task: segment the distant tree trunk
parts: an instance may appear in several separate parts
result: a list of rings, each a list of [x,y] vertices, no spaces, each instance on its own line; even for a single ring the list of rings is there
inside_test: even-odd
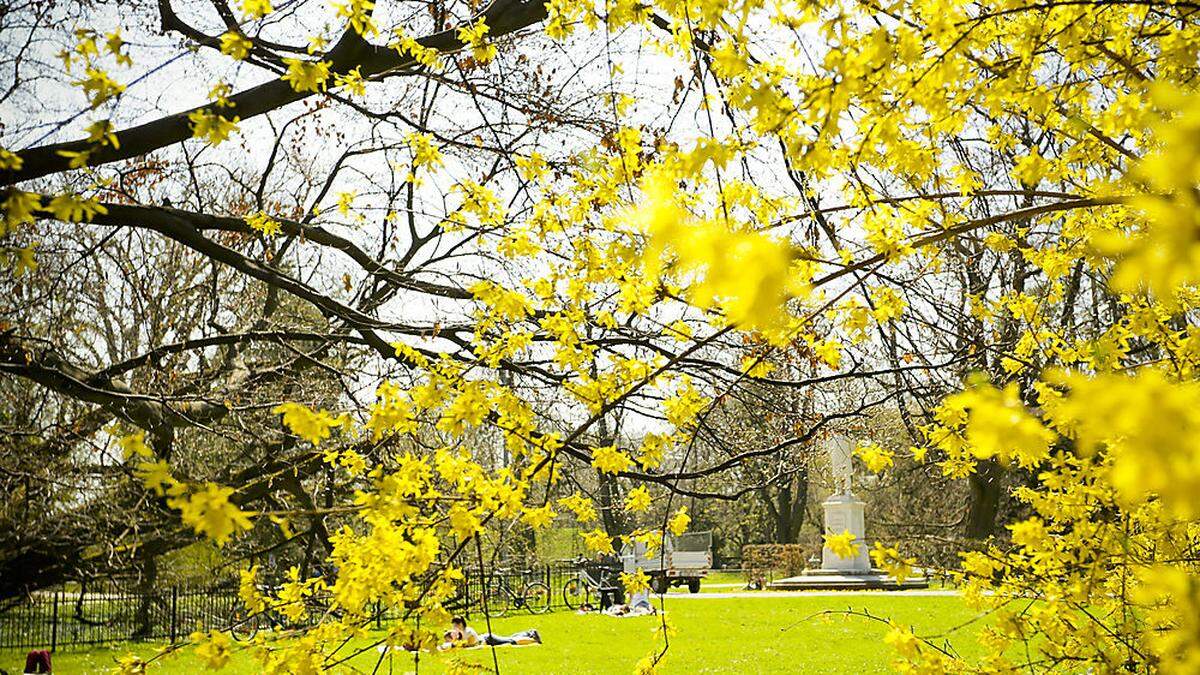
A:
[[[980,462],[976,472],[969,476],[970,500],[965,526],[965,536],[974,539],[984,539],[994,534],[1002,494],[1004,470],[993,462]]]
[[[602,523],[606,532],[614,541],[614,548],[618,547],[617,538],[627,533],[625,522],[620,509],[620,487],[616,475],[597,470],[598,487],[598,498]],[[613,443],[615,434],[610,434],[607,415],[599,420],[598,429],[601,446]]]
[[[775,496],[775,506],[774,511],[775,531],[773,539],[777,543],[791,543],[792,513],[790,509],[792,480],[790,478],[777,489]]]
[[[150,637],[153,628],[151,611],[154,603],[153,594],[157,578],[157,554],[147,552],[143,554],[141,574],[138,587],[139,599],[135,617],[135,629],[132,637],[139,638]]]
[[[798,540],[803,524],[808,492],[808,469],[803,469],[773,485],[763,487],[757,492],[771,516],[773,524],[773,542],[778,543],[794,543]]]
[[[789,537],[787,541],[791,544],[797,542],[803,525],[809,485],[807,469],[802,469],[794,475],[793,480],[795,487],[790,506],[791,512],[789,517],[787,533]]]
[[[600,511],[605,531],[613,538],[626,534],[624,520],[621,516],[619,503],[620,497],[620,489],[615,475],[598,471]]]

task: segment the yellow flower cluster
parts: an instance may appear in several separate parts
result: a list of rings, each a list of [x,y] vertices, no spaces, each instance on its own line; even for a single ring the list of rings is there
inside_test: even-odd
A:
[[[628,455],[616,449],[615,446],[604,446],[593,449],[592,465],[597,468],[600,472],[613,474],[622,472],[627,470],[633,466],[633,462]]]
[[[626,509],[633,512],[645,512],[651,505],[652,501],[652,497],[648,489],[645,485],[639,485],[631,490],[626,496],[625,505]]]
[[[585,545],[588,551],[598,554],[610,554],[614,552],[612,541],[612,537],[601,528],[581,533]]]
[[[236,115],[231,119],[225,117],[219,113],[209,109],[199,109],[190,113],[188,118],[192,125],[193,137],[202,138],[212,145],[218,145],[227,139],[230,133],[236,130],[239,119]]]
[[[265,213],[260,211],[244,217],[245,222],[253,229],[261,233],[267,237],[272,237],[280,232],[281,226],[279,222],[273,219]]]
[[[220,46],[221,52],[236,60],[243,60],[248,56],[253,46],[253,42],[240,32],[234,31],[228,31],[220,36]]]
[[[669,519],[667,525],[667,529],[673,534],[678,536],[684,534],[689,526],[691,521],[687,506],[680,506],[674,514]]]
[[[289,68],[281,79],[289,83],[296,92],[316,92],[324,89],[329,78],[331,65],[328,61],[320,60],[315,61],[296,57],[289,57],[282,60]]]
[[[347,424],[349,419],[344,416],[336,417],[324,411],[315,411],[303,405],[289,402],[275,407],[272,412],[283,415],[283,423],[294,433],[314,445],[318,445],[324,440],[329,438],[332,429]]]
[[[856,557],[859,553],[859,545],[854,534],[848,530],[838,534],[827,533],[823,535],[824,545],[838,557],[847,559]]]
[[[458,39],[471,49],[473,58],[480,63],[487,63],[494,59],[497,53],[497,47],[485,37],[489,31],[489,27],[481,16],[475,23],[460,27],[457,32]]]
[[[893,466],[895,453],[892,451],[884,449],[877,444],[873,443],[858,446],[853,453],[861,458],[869,470],[874,473],[880,473]]]
[[[559,500],[559,504],[573,512],[580,523],[586,523],[596,520],[597,516],[594,506],[591,500],[577,492],[569,496]]]
[[[641,186],[646,196],[643,207],[632,217],[643,225],[651,237],[652,249],[647,255],[647,273],[652,279],[665,262],[664,257],[668,250],[677,256],[680,271],[700,275],[690,290],[690,300],[701,308],[720,307],[733,324],[750,328],[777,330],[788,326],[787,299],[804,289],[804,280],[792,272],[792,250],[786,242],[777,241],[762,233],[738,230],[722,223],[697,221],[677,203],[671,175],[662,170],[650,173]]]
[[[169,504],[180,510],[181,518],[185,524],[191,525],[198,534],[206,535],[221,545],[225,544],[231,536],[240,531],[250,529],[252,524],[247,514],[229,501],[229,497],[234,491],[230,488],[223,487],[207,482],[203,487],[183,496],[169,500]]]

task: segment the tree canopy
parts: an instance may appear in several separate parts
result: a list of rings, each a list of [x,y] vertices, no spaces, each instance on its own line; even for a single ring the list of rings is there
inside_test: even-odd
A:
[[[2,251],[0,596],[11,597],[68,581],[131,573],[152,584],[163,556],[209,541],[240,574],[245,605],[303,616],[306,596],[328,592],[335,608],[295,641],[254,646],[265,672],[316,672],[347,659],[345,641],[382,609],[405,617],[388,639],[397,644],[431,644],[466,567],[498,559],[518,534],[571,526],[593,554],[687,530],[701,505],[761,497],[783,536],[795,537],[818,447],[832,432],[854,435],[862,467],[909,491],[928,481],[961,486],[962,516],[950,541],[965,597],[1000,618],[982,633],[992,656],[973,664],[897,625],[888,636],[901,671],[1200,670],[1200,406],[1198,313],[1200,270],[1200,6],[1188,2],[804,1],[276,0],[15,0],[0,12]],[[873,562],[897,577],[910,573],[921,536],[875,543]],[[236,645],[219,632],[197,638],[209,665],[220,668]],[[669,656],[663,632],[638,668],[651,673]],[[274,554],[289,563],[270,591],[258,582]],[[849,556],[864,542],[825,532],[828,547]],[[634,590],[648,582],[640,571],[623,579]]]

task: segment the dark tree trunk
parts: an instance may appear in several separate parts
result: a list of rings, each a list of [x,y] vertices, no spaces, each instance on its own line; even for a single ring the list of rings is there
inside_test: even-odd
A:
[[[808,492],[808,474],[805,468],[773,485],[765,486],[757,492],[769,512],[773,525],[773,542],[778,543],[796,543],[803,525]]]
[[[153,626],[151,614],[154,602],[154,596],[153,592],[157,581],[157,554],[146,552],[143,558],[142,572],[138,587],[139,600],[135,616],[135,629],[132,637],[139,638],[150,637]]]
[[[792,543],[792,517],[791,500],[792,480],[788,479],[785,483],[778,487],[775,497],[776,502],[774,512],[775,528],[774,541],[778,543]]]
[[[605,530],[613,538],[626,534],[624,518],[622,518],[619,504],[620,496],[620,489],[615,475],[598,471],[600,512]]]
[[[794,476],[795,490],[791,505],[791,514],[789,519],[788,542],[793,543],[797,542],[803,525],[809,489],[808,473],[807,469],[803,469]]]
[[[993,462],[987,461],[979,464],[976,472],[969,477],[970,495],[970,502],[965,524],[965,536],[974,539],[985,539],[994,533],[1002,495],[1004,470]]]
[[[597,470],[599,511],[605,531],[613,540],[614,548],[619,547],[618,537],[627,534],[624,519],[621,514],[620,503],[620,486],[616,475]],[[602,445],[615,443],[616,431],[610,433],[608,418],[604,416],[598,421],[598,434]]]

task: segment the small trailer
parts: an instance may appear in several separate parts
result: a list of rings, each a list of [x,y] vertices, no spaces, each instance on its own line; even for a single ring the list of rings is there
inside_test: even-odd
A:
[[[655,593],[666,593],[669,587],[686,585],[691,593],[699,592],[701,579],[707,575],[712,565],[712,531],[683,534],[679,536],[667,537],[662,550],[654,552],[652,557],[646,557],[646,546],[639,542],[632,542],[622,548],[621,557],[623,570],[631,574],[640,567],[651,579],[651,587]]]

